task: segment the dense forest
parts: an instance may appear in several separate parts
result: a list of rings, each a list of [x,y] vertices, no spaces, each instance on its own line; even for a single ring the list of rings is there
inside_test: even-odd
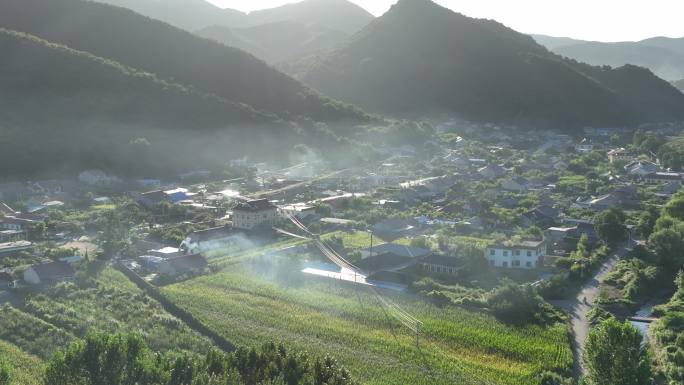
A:
[[[201,38],[162,22],[150,19],[126,9],[103,4],[78,0],[56,0],[47,2],[40,0],[7,0],[0,3],[0,25],[6,28],[32,34],[44,39],[115,61],[140,70],[156,74],[159,78],[191,86],[234,102],[248,104],[256,109],[277,114],[282,117],[292,119],[303,116],[320,121],[359,121],[368,118],[361,111],[324,97],[244,51]]]
[[[66,167],[81,171],[85,167],[99,167],[146,172],[179,167],[183,169],[215,160],[202,158],[202,148],[217,151],[237,151],[236,157],[254,148],[272,148],[277,145],[274,134],[279,135],[281,144],[305,142],[301,127],[258,112],[243,104],[237,104],[183,85],[161,80],[153,74],[143,72],[113,61],[45,41],[23,33],[0,29],[0,50],[10,54],[0,56],[0,86],[4,90],[0,96],[0,162],[3,176],[19,175],[28,176],[43,171],[56,171]],[[241,143],[235,143],[236,135],[241,135]]]
[[[399,113],[421,115],[431,112],[454,112],[475,120],[546,124],[572,127],[614,125],[623,125],[656,119],[684,119],[684,95],[646,70],[630,67],[614,69],[585,66],[551,53],[528,36],[514,31],[494,21],[469,18],[437,5],[428,0],[402,0],[387,13],[374,21],[337,50],[313,59],[309,58],[289,70],[308,84],[332,96],[373,111],[391,114]]]

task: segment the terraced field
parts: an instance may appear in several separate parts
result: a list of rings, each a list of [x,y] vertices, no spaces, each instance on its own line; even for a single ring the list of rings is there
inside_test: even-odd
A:
[[[168,350],[187,351],[203,354],[208,350],[210,343],[207,339],[194,332],[181,321],[167,313],[159,303],[144,294],[120,272],[111,268],[105,268],[97,277],[93,285],[89,287],[78,287],[73,284],[59,286],[48,293],[29,297],[25,302],[24,311],[78,337],[83,337],[90,331],[111,332],[136,331],[143,335],[153,350],[164,351]]]
[[[232,266],[225,271],[162,288],[164,294],[237,345],[257,346],[266,341],[281,341],[295,349],[306,350],[315,355],[333,355],[350,369],[365,384],[376,385],[425,384],[491,384],[524,385],[536,384],[533,377],[542,370],[570,370],[572,358],[565,325],[546,327],[531,326],[522,328],[510,327],[487,315],[454,308],[439,308],[416,299],[386,295],[424,322],[418,348],[415,336],[385,314],[376,297],[367,290],[327,281],[299,276],[284,283],[271,282],[254,273],[247,262]]]

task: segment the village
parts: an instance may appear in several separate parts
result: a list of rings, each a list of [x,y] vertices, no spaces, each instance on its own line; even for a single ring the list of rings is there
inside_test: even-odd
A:
[[[131,327],[146,331],[153,347],[163,350],[169,341],[198,353],[207,343],[229,351],[234,345],[279,338],[298,348],[309,349],[298,339],[316,335],[318,354],[327,354],[326,346],[349,325],[372,345],[387,346],[390,337],[375,334],[399,327],[412,337],[400,344],[442,350],[443,335],[434,322],[447,322],[448,333],[479,333],[479,322],[490,334],[512,336],[526,328],[542,328],[548,337],[534,342],[541,349],[559,349],[555,359],[543,364],[566,377],[573,375],[590,325],[610,316],[631,320],[647,336],[650,323],[657,321],[658,306],[669,298],[674,271],[664,270],[663,254],[668,242],[654,237],[662,211],[681,200],[682,174],[669,166],[675,158],[657,149],[682,134],[682,127],[672,125],[623,129],[586,129],[576,136],[446,120],[434,126],[435,136],[419,145],[381,146],[375,161],[343,166],[329,164],[322,154],[307,154],[306,160],[275,166],[239,158],[215,171],[197,170],[161,178],[124,178],[98,169],[84,170],[71,179],[0,182],[0,311],[3,315],[1,337],[47,359],[70,334],[83,337],[90,329],[115,331]],[[346,343],[336,354],[348,362],[358,354],[352,343]],[[393,357],[394,352],[368,352],[368,361]],[[52,335],[44,344],[23,346],[23,340]],[[470,332],[461,317],[477,317]],[[515,343],[530,344],[529,330]],[[290,321],[301,312],[312,319]],[[303,330],[296,329],[301,321],[310,325]],[[359,363],[358,370],[376,370]],[[375,317],[387,317],[379,327]]]
[[[83,171],[76,180],[0,183],[0,249],[3,291],[72,279],[79,264],[101,257],[118,261],[151,282],[168,282],[209,271],[217,250],[243,252],[255,247],[270,253],[297,231],[289,218],[295,217],[331,244],[341,255],[357,264],[364,282],[404,290],[423,277],[431,277],[443,283],[492,288],[503,277],[538,285],[556,275],[568,276],[572,266],[585,262],[568,260],[581,237],[586,237],[590,251],[602,242],[592,220],[598,212],[616,208],[626,213],[630,240],[641,237],[636,229],[640,212],[650,205],[662,205],[681,188],[683,174],[665,169],[654,155],[631,144],[633,132],[625,129],[586,130],[581,138],[551,133],[528,132],[512,137],[509,129],[467,129],[457,135],[450,132],[452,121],[440,124],[442,142],[425,142],[426,149],[409,146],[382,149],[389,157],[379,164],[340,170],[326,169],[324,162],[299,164],[282,170],[269,170],[267,166],[239,159],[229,164],[232,180],[222,180],[206,171],[191,172],[169,180],[150,179],[122,180],[98,170]],[[330,262],[301,244],[294,251],[313,259]],[[342,280],[336,265],[328,263],[322,272]],[[677,128],[665,127],[653,135],[677,135]]]

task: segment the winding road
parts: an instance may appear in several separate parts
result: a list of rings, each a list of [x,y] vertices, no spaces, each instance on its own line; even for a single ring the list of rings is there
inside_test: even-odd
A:
[[[571,300],[561,301],[551,301],[552,304],[565,310],[570,317],[573,337],[573,352],[574,362],[573,371],[576,378],[579,378],[583,371],[581,356],[583,350],[590,326],[588,315],[593,306],[593,304],[599,293],[599,287],[601,283],[619,260],[625,256],[631,249],[627,246],[622,246],[609,257],[603,264],[590,281],[585,284],[575,298]]]

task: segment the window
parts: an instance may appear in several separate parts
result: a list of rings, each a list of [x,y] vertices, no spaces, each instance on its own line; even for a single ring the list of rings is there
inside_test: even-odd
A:
[[[532,268],[532,262],[528,261],[527,263],[526,261],[526,267],[530,268],[531,266]]]
[[[521,266],[520,265],[520,261],[519,260],[516,260],[512,261],[512,266],[517,267]]]
[[[515,256],[519,256],[520,254],[520,250],[515,250],[514,253]]]
[[[508,251],[503,251],[503,256],[508,256]]]
[[[528,250],[527,252],[527,256],[530,257],[532,256],[532,252]]]
[[[492,255],[492,256],[496,254],[496,251],[494,249],[490,249],[490,255]]]
[[[508,262],[503,262],[502,265],[504,268],[508,267]]]

